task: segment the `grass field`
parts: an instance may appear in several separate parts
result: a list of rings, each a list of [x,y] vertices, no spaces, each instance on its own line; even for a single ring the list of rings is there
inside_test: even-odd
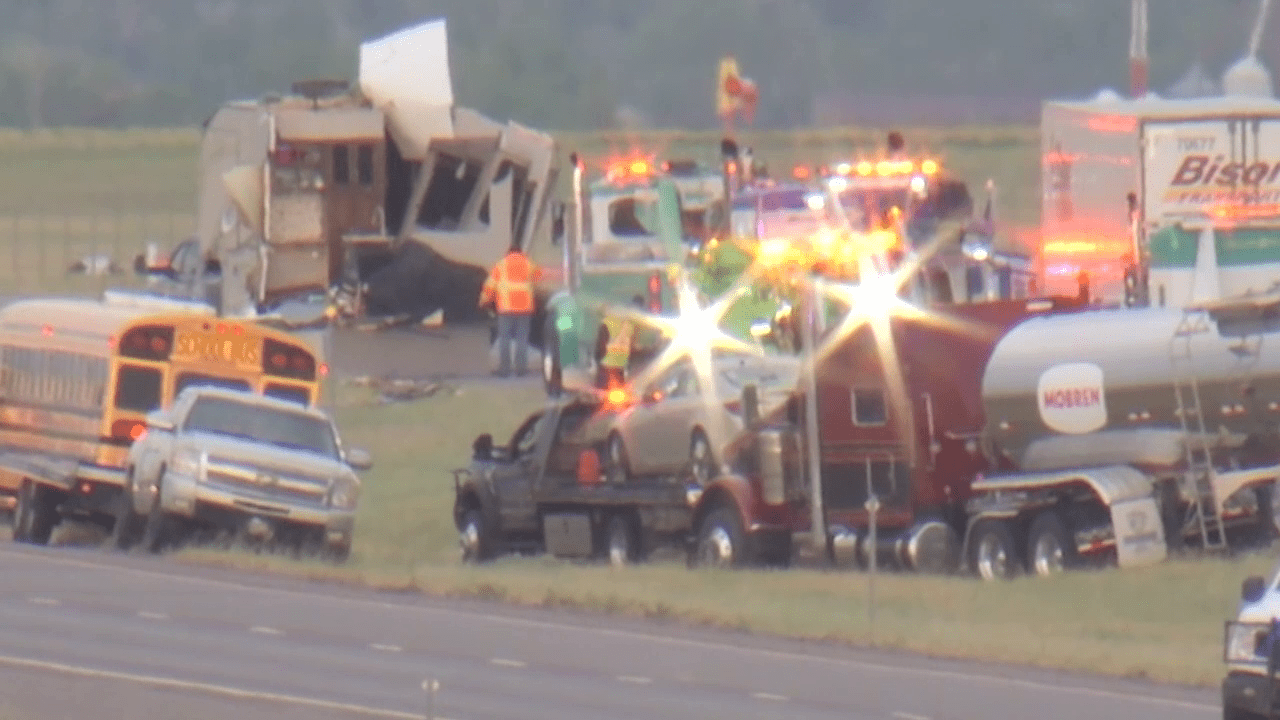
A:
[[[876,620],[873,628],[868,619],[868,575],[852,571],[804,569],[728,572],[692,571],[676,560],[622,569],[537,558],[509,558],[481,568],[460,565],[452,520],[451,468],[465,465],[474,436],[489,431],[501,443],[543,398],[538,387],[476,385],[455,396],[440,395],[411,404],[375,406],[364,390],[346,389],[339,396],[338,416],[349,442],[373,451],[376,465],[365,481],[352,560],[343,568],[263,556],[196,550],[185,551],[187,561],[279,572],[399,590],[418,589],[435,595],[484,598],[538,606],[564,607],[677,622],[922,651],[941,656],[976,658],[1209,685],[1221,679],[1221,624],[1233,611],[1243,577],[1268,570],[1271,559],[1256,556],[1235,561],[1172,562],[1142,570],[1112,570],[993,584],[967,579],[880,573],[876,579]]]
[[[1221,621],[1233,611],[1241,578],[1271,565],[1267,557],[1213,562],[1172,562],[1142,571],[1109,571],[988,586],[968,579],[881,575],[877,581],[876,626],[869,624],[867,576],[852,572],[787,571],[783,582],[776,573],[695,573],[676,563],[618,570],[542,560],[508,560],[480,569],[459,566],[451,517],[452,489],[449,469],[466,463],[471,440],[482,431],[502,440],[542,399],[541,389],[486,386],[403,405],[375,406],[365,390],[343,389],[338,416],[349,440],[374,452],[376,466],[366,479],[354,556],[347,567],[337,568],[241,554],[189,551],[187,560],[308,574],[327,579],[552,606],[566,606],[677,621],[906,648],[950,656],[983,658],[1204,684],[1221,678]],[[166,247],[191,232],[197,135],[187,130],[115,132],[73,131],[32,134],[0,131],[0,283],[6,294],[96,290],[119,279],[66,280],[63,269],[78,256],[106,251],[125,267],[149,239]],[[1014,225],[1034,225],[1038,219],[1038,139],[1034,128],[957,128],[947,131],[905,130],[910,145],[926,150],[969,181],[979,195],[987,177],[998,184],[998,215]],[[794,163],[828,161],[855,146],[879,148],[883,131],[849,129],[798,133],[761,133],[741,138],[780,175]],[[713,158],[719,138],[713,134],[652,133],[643,135],[563,136],[563,146],[595,159],[642,149],[671,157],[692,154]]]

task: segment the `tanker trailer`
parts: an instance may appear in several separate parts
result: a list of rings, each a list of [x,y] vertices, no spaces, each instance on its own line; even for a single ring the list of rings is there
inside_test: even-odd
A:
[[[1064,569],[1113,561],[1124,567],[1159,562],[1191,541],[1210,551],[1276,536],[1280,497],[1273,489],[1280,474],[1280,318],[1275,317],[1276,302],[1245,299],[1186,309],[1103,310],[1032,318],[1011,329],[997,344],[983,373],[984,451],[996,472],[973,481],[963,551],[972,568],[985,579],[1012,576],[1027,570],[1043,576]]]

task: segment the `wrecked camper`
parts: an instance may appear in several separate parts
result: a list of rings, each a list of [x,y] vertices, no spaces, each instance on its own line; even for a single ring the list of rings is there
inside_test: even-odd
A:
[[[550,240],[552,196],[558,170],[552,137],[512,122],[500,123],[454,104],[443,19],[413,27],[361,45],[358,83],[322,79],[295,83],[288,95],[228,102],[207,121],[201,146],[196,235],[180,244],[164,262],[137,264],[171,293],[208,300],[224,315],[253,315],[293,298],[325,296],[346,318],[401,315],[414,320],[442,310],[446,323],[479,319],[476,301],[487,269],[516,241],[524,248]]]

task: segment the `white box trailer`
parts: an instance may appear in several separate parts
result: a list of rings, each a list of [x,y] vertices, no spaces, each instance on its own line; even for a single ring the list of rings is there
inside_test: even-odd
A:
[[[1042,186],[1041,261],[1048,291],[1075,293],[1080,272],[1089,273],[1092,295],[1111,303],[1125,300],[1124,272],[1135,256],[1148,267],[1148,299],[1152,305],[1183,306],[1192,301],[1265,289],[1280,279],[1280,132],[1280,101],[1267,97],[1227,96],[1186,99],[1124,99],[1106,91],[1090,101],[1046,101],[1042,116]],[[1137,202],[1137,228],[1130,213],[1129,195]]]

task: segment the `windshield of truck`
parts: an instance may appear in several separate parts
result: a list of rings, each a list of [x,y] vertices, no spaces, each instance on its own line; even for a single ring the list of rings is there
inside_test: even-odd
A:
[[[660,225],[658,221],[658,204],[656,199],[629,197],[620,197],[609,202],[607,206],[607,233],[598,228],[585,248],[583,259],[585,265],[596,264],[643,263],[669,260],[669,255],[664,244],[657,234]]]
[[[227,398],[206,396],[196,399],[184,422],[184,431],[205,433],[266,443],[280,447],[309,453],[332,459],[339,458],[338,445],[331,424],[322,418],[302,413],[238,402]]]
[[[913,226],[947,220],[968,218],[973,212],[972,200],[965,183],[953,180],[935,180],[929,184],[926,196],[912,198],[911,221]],[[851,188],[840,193],[841,204],[848,210],[851,220],[855,217],[882,218],[894,207],[905,209],[908,199],[908,188],[904,186],[888,188]],[[867,229],[865,219],[861,229]]]

